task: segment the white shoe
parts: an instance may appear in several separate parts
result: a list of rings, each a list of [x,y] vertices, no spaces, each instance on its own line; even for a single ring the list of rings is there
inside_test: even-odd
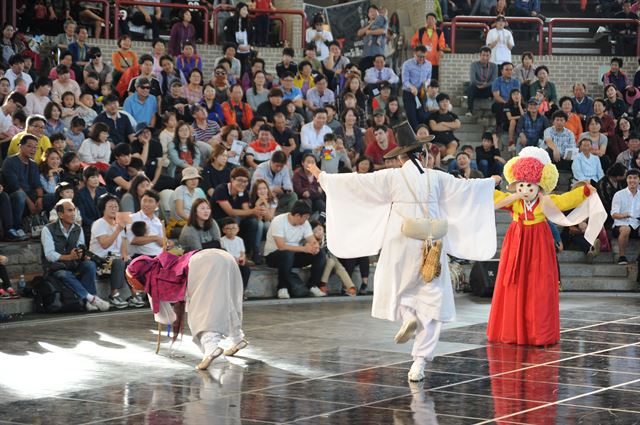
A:
[[[103,300],[97,296],[94,296],[94,300],[90,303],[94,305],[101,311],[108,311],[110,307],[110,303],[104,300]]]
[[[404,321],[401,327],[395,336],[394,340],[396,344],[402,344],[408,341],[414,336],[418,323],[416,318],[414,317]]]
[[[85,307],[87,312],[99,311],[97,310],[99,310],[97,306],[87,300],[86,299]]]
[[[315,297],[325,297],[328,295],[325,293],[316,286],[314,286],[310,288],[310,293]]]
[[[454,160],[456,158],[452,155],[451,154],[444,156],[442,159],[442,161],[446,162]]]
[[[413,363],[408,373],[408,380],[411,382],[416,382],[423,381],[425,377],[424,370],[426,366],[426,360],[422,357],[418,357]]]
[[[473,117],[473,113],[471,111],[467,111],[465,114],[465,116],[469,117]]]
[[[215,358],[216,358],[223,354],[223,349],[219,347],[217,347],[209,354],[205,354],[203,358],[200,363],[196,365],[196,369],[201,370],[206,370]]]
[[[231,347],[224,350],[224,355],[227,356],[233,356],[240,350],[247,347],[249,344],[247,340],[246,339],[242,339]]]
[[[277,298],[282,299],[289,299],[290,297],[288,290],[286,288],[282,288],[278,290],[277,294]]]

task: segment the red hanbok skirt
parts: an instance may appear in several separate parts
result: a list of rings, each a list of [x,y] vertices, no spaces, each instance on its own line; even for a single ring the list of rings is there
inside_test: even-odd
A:
[[[521,221],[513,221],[504,238],[492,302],[487,331],[488,340],[492,342],[544,346],[556,344],[560,339],[559,312],[559,280],[554,241],[547,221],[527,226]]]

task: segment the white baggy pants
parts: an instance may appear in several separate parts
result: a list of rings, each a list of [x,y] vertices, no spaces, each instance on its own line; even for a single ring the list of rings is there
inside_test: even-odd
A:
[[[418,325],[416,330],[415,339],[412,350],[412,354],[414,361],[421,357],[429,361],[433,359],[433,354],[438,343],[443,322],[429,318],[409,306],[400,305],[400,312],[403,322],[413,317],[417,319]]]

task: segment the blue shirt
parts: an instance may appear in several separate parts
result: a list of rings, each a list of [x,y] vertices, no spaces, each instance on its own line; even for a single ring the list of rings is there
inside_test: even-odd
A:
[[[302,98],[302,91],[298,88],[294,86],[291,90],[292,91],[288,92],[282,86],[281,88],[283,91],[284,95],[283,100],[292,100],[292,101],[297,99]]]
[[[590,96],[585,96],[580,103],[577,101],[576,97],[571,97],[572,105],[572,111],[579,115],[584,115],[586,118],[594,114],[593,109],[593,100]]]
[[[544,141],[551,139],[556,146],[559,151],[562,158],[564,159],[566,153],[568,148],[576,148],[575,136],[572,131],[564,127],[560,133],[552,126],[544,130]]]
[[[419,89],[424,84],[430,81],[432,70],[432,66],[430,62],[426,60],[422,65],[418,63],[414,57],[404,62],[402,66],[402,73],[403,90],[410,91],[411,84],[412,85]]]
[[[124,103],[124,110],[133,116],[137,123],[145,123],[151,126],[152,119],[157,112],[157,101],[155,96],[151,95],[148,96],[142,104],[137,93],[133,93],[132,95],[128,96]]]
[[[85,186],[77,192],[73,200],[74,205],[77,207],[81,214],[84,229],[91,226],[95,221],[102,217],[102,213],[98,210],[97,203],[98,199],[107,192],[105,188],[99,185],[96,189],[95,198],[92,198],[88,190]]]
[[[520,89],[520,82],[513,78],[506,80],[502,76],[495,79],[492,84],[492,92],[498,91],[500,95],[504,100],[508,102],[511,90],[516,89]]]
[[[604,172],[603,172],[599,157],[592,154],[588,158],[581,152],[573,159],[572,166],[572,173],[574,178],[579,181],[587,181],[592,180],[596,182],[600,181],[604,176]]]
[[[527,140],[527,146],[538,146],[538,141],[543,138],[544,130],[549,126],[549,122],[547,118],[540,114],[537,115],[535,120],[533,120],[527,111],[518,121],[516,131],[516,137],[523,133]]]
[[[516,0],[515,5],[514,3],[515,8],[522,9],[531,12],[536,11],[534,12],[539,13],[540,9],[540,7],[539,0]]]

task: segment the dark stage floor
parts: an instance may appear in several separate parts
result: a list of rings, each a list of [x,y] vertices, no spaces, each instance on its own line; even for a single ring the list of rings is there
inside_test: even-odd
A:
[[[316,424],[461,424],[484,423],[569,424],[640,424],[640,298],[634,295],[576,294],[562,296],[562,343],[547,349],[486,344],[484,334],[488,302],[466,296],[457,297],[459,323],[446,326],[438,356],[429,366],[428,376],[422,385],[408,385],[406,377],[410,365],[409,346],[395,346],[390,342],[397,325],[369,318],[370,300],[283,304],[251,303],[245,307],[245,330],[252,344],[235,358],[216,360],[206,373],[193,370],[200,354],[187,335],[169,358],[169,345],[164,342],[160,356],[155,355],[155,328],[150,313],[138,311],[65,317],[52,320],[0,324],[0,423],[74,424],[89,423],[122,424],[254,424],[277,423]]]

